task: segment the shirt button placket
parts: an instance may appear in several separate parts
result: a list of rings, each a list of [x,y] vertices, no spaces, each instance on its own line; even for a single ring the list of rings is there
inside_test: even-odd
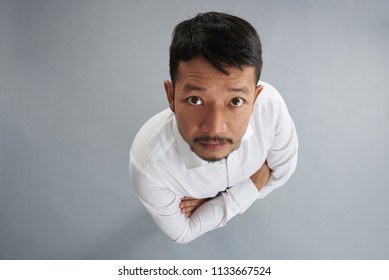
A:
[[[229,187],[237,183],[239,176],[240,172],[239,165],[238,157],[236,152],[234,152],[230,154],[227,159],[227,169],[228,181]]]

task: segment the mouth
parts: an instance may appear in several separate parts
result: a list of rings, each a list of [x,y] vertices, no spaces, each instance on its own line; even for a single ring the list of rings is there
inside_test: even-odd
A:
[[[218,150],[224,147],[227,142],[199,142],[199,143],[203,148],[214,151]]]
[[[216,136],[213,137],[209,136],[202,136],[204,137],[199,137],[194,140],[194,142],[199,144],[202,147],[208,150],[215,151],[216,151],[222,148],[227,144],[231,144],[232,146],[233,142],[232,139],[224,137]]]

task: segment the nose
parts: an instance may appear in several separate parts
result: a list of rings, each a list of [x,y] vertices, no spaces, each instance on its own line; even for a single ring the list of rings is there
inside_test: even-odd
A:
[[[201,130],[205,133],[209,135],[219,135],[227,132],[227,126],[225,113],[223,109],[224,108],[219,108],[215,106],[208,108],[204,117],[203,121],[201,125]]]

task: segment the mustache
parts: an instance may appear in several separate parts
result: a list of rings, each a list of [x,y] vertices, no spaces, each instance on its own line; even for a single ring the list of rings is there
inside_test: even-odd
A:
[[[198,143],[199,142],[204,143],[215,142],[224,143],[228,143],[232,145],[233,144],[233,140],[231,138],[219,136],[217,135],[215,136],[201,136],[194,138],[194,143]]]

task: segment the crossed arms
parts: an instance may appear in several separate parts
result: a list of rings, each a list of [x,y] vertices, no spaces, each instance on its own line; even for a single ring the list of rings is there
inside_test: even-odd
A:
[[[216,197],[205,199],[199,199],[180,196],[162,183],[156,178],[143,174],[134,164],[130,163],[130,171],[134,186],[142,203],[151,215],[158,226],[173,240],[178,243],[187,243],[206,232],[223,226],[233,217],[246,211],[258,198],[262,198],[285,183],[294,172],[297,161],[297,149],[298,143],[294,125],[285,107],[280,115],[275,128],[275,136],[272,145],[267,153],[267,157],[261,168],[244,181],[232,186],[221,192]]]
[[[195,199],[197,198],[188,197],[184,196],[186,197],[181,198],[181,201],[179,205],[180,210],[183,215],[187,218],[189,218],[196,209],[206,202],[212,199],[213,198]],[[270,177],[271,171],[267,164],[267,162],[265,162],[261,167],[261,168],[254,173],[250,178],[254,184],[259,192],[262,188],[268,181]]]

